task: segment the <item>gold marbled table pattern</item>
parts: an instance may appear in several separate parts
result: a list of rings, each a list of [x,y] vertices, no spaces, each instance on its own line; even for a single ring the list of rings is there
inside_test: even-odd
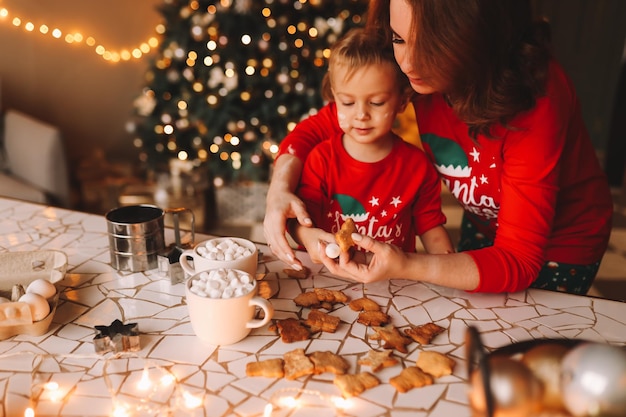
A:
[[[357,363],[371,349],[382,349],[371,329],[357,322],[357,314],[346,305],[336,305],[332,313],[342,319],[337,332],[316,334],[308,341],[285,344],[268,326],[255,330],[244,340],[228,347],[203,346],[194,335],[188,319],[183,284],[173,284],[156,270],[121,274],[111,268],[105,218],[101,216],[0,198],[0,251],[61,250],[69,256],[66,277],[57,284],[62,296],[48,332],[41,336],[15,336],[0,342],[0,416],[24,416],[30,406],[37,415],[68,416],[181,415],[206,416],[335,416],[341,411],[345,416],[469,417],[465,340],[467,326],[476,326],[488,350],[532,338],[557,338],[582,339],[626,346],[626,303],[536,290],[510,294],[475,294],[401,280],[364,285],[332,277],[320,265],[308,264],[313,273],[308,279],[287,278],[283,264],[274,258],[263,244],[258,246],[262,254],[257,275],[276,290],[271,299],[278,319],[291,317],[305,319],[309,309],[296,307],[293,297],[316,286],[341,290],[353,299],[366,295],[376,301],[391,317],[396,328],[434,322],[447,329],[429,345],[409,344],[407,355],[394,351],[401,363],[375,373],[382,384],[338,405],[330,401],[341,396],[331,374],[312,375],[294,380],[245,376],[246,363],[276,357],[300,347],[306,352],[331,351],[344,357],[350,364],[349,374],[371,370]],[[400,394],[388,382],[405,367],[413,364],[422,350],[435,350],[453,357],[458,363],[452,375],[436,379],[435,384]],[[107,325],[117,319],[138,324],[142,349],[119,359],[112,354],[96,355],[93,341],[96,325]],[[145,375],[175,384],[169,388],[151,386],[152,391],[123,388],[125,381]],[[45,396],[34,388],[39,380],[58,382],[59,394]],[[278,399],[295,394],[312,402],[292,410]],[[123,404],[143,404],[144,411],[123,408]],[[204,240],[207,236],[196,236],[196,241]]]

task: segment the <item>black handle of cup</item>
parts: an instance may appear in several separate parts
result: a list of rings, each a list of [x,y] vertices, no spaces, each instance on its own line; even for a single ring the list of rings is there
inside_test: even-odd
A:
[[[486,417],[493,417],[495,412],[495,401],[491,389],[490,372],[490,368],[487,356],[478,330],[472,326],[468,326],[465,337],[466,347],[466,353],[468,369],[468,379],[471,382],[472,373],[477,369],[481,376],[482,387],[485,395]]]
[[[182,207],[175,208],[167,208],[163,211],[167,214],[171,214],[173,216],[174,228],[175,244],[178,249],[182,248],[181,236],[180,229],[180,214],[186,212],[190,213],[191,217],[191,245],[195,240],[195,216],[192,210],[188,208]]]

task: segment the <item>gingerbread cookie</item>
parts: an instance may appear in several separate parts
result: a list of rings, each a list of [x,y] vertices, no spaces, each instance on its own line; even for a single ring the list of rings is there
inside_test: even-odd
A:
[[[414,388],[417,388],[433,384],[434,381],[431,375],[422,371],[417,367],[411,366],[402,370],[400,374],[394,377],[390,378],[389,382],[399,393],[404,393]]]
[[[345,303],[348,301],[348,297],[341,291],[322,288],[314,288],[314,290],[298,294],[294,299],[294,301],[298,306],[311,308],[318,307],[324,308],[329,310],[332,309],[333,305],[337,303]]]
[[[320,302],[327,302],[332,304],[339,303],[347,303],[348,299],[347,295],[342,292],[337,290],[333,290],[322,288],[314,288],[314,291],[317,297]]]
[[[395,349],[403,353],[407,353],[408,351],[406,347],[410,342],[411,344],[411,339],[402,335],[396,327],[392,325],[385,326],[373,326],[378,338],[384,340],[383,349]]]
[[[293,380],[302,376],[314,374],[315,370],[315,365],[305,354],[303,348],[299,348],[284,354],[284,375],[286,379]]]
[[[347,218],[342,225],[340,229],[335,235],[336,241],[340,248],[341,252],[346,252],[355,244],[350,234],[357,232],[356,227],[352,218]]]
[[[260,376],[274,378],[282,378],[284,375],[284,360],[281,358],[276,358],[272,359],[268,359],[263,361],[255,362],[251,362],[246,364],[246,375],[251,377]]]
[[[310,269],[303,265],[301,270],[294,270],[296,269],[287,268],[283,269],[283,272],[287,274],[288,277],[298,279],[303,279],[307,278],[310,274]]]
[[[340,322],[340,318],[323,312],[316,309],[310,311],[308,316],[304,323],[305,325],[309,327],[310,331],[314,333],[322,331],[323,332],[334,333],[336,330]]]
[[[418,357],[416,364],[417,367],[436,378],[448,375],[451,375],[456,364],[455,360],[439,352],[433,351],[422,351]]]
[[[366,311],[380,311],[380,306],[374,301],[365,297],[364,297],[350,301],[349,306],[353,311],[359,311],[357,312]]]
[[[392,366],[398,363],[397,359],[391,356],[392,351],[390,350],[379,351],[373,350],[369,350],[367,357],[358,360],[358,363],[362,365],[369,366],[373,372],[376,372],[382,368]]]
[[[367,326],[380,326],[388,324],[391,320],[390,316],[385,313],[381,311],[361,311],[357,319],[358,322]]]
[[[425,345],[430,344],[433,338],[445,330],[444,328],[434,323],[427,323],[420,326],[413,326],[409,329],[404,330],[405,334],[410,337],[416,342]]]
[[[301,293],[294,298],[294,303],[299,306],[304,307],[317,307],[320,305],[320,301],[318,298],[316,293],[312,291]]]
[[[360,394],[364,391],[380,384],[380,380],[375,376],[368,372],[362,372],[356,375],[350,374],[337,375],[334,379],[334,383],[341,391],[343,396],[346,398],[352,397]]]
[[[327,372],[333,373],[337,375],[345,374],[349,368],[348,362],[340,356],[329,351],[319,352],[321,351],[317,351],[308,356],[314,365],[314,373],[319,374]]]
[[[304,327],[300,321],[294,318],[290,318],[286,319],[276,320],[276,326],[283,342],[288,343],[292,343],[297,341],[301,341],[309,339],[310,335],[310,331],[305,327]]]

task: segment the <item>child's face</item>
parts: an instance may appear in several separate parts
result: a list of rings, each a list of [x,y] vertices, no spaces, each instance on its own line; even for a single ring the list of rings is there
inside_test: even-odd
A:
[[[386,136],[391,129],[397,113],[403,109],[405,103],[397,85],[395,71],[391,64],[365,66],[354,71],[349,79],[345,78],[348,73],[346,66],[339,65],[331,71],[334,99],[336,103],[339,124],[344,133],[360,143],[370,143]]]

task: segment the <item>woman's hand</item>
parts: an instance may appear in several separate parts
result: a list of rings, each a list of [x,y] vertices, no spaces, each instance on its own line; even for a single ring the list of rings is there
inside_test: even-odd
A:
[[[341,254],[339,262],[322,255],[322,262],[332,274],[364,283],[379,281],[392,278],[398,278],[407,276],[406,266],[408,257],[399,247],[377,241],[369,237],[358,234],[353,234],[352,237],[359,247],[371,253],[367,253],[366,259],[369,263],[362,263],[363,257],[355,256],[351,258],[348,254]],[[323,247],[320,252],[323,252]]]
[[[295,269],[300,270],[302,266],[301,262],[295,257],[294,252],[286,237],[286,223],[289,218],[295,218],[301,226],[311,227],[312,223],[307,212],[304,204],[295,194],[285,191],[275,191],[270,194],[269,190],[266,205],[266,211],[263,224],[264,226],[264,236],[271,251],[282,261],[290,265]]]
[[[295,256],[294,251],[286,237],[286,227],[287,219],[294,218],[303,226],[312,227],[312,222],[304,204],[294,193],[302,168],[302,163],[297,157],[286,154],[281,156],[276,160],[266,199],[266,210],[264,220],[264,235],[269,248],[279,259],[297,270],[302,270],[302,264]]]
[[[339,263],[327,257],[322,257],[322,262],[332,274],[357,281],[363,283],[367,283],[395,278],[412,280],[431,283],[446,287],[469,291],[474,291],[479,284],[480,276],[476,263],[471,256],[466,253],[438,254],[405,253],[397,246],[380,242],[369,237],[354,233],[352,237],[359,247],[367,251],[365,255],[365,262],[359,260],[359,255],[363,253],[358,253],[351,259],[347,253],[340,256]]]

